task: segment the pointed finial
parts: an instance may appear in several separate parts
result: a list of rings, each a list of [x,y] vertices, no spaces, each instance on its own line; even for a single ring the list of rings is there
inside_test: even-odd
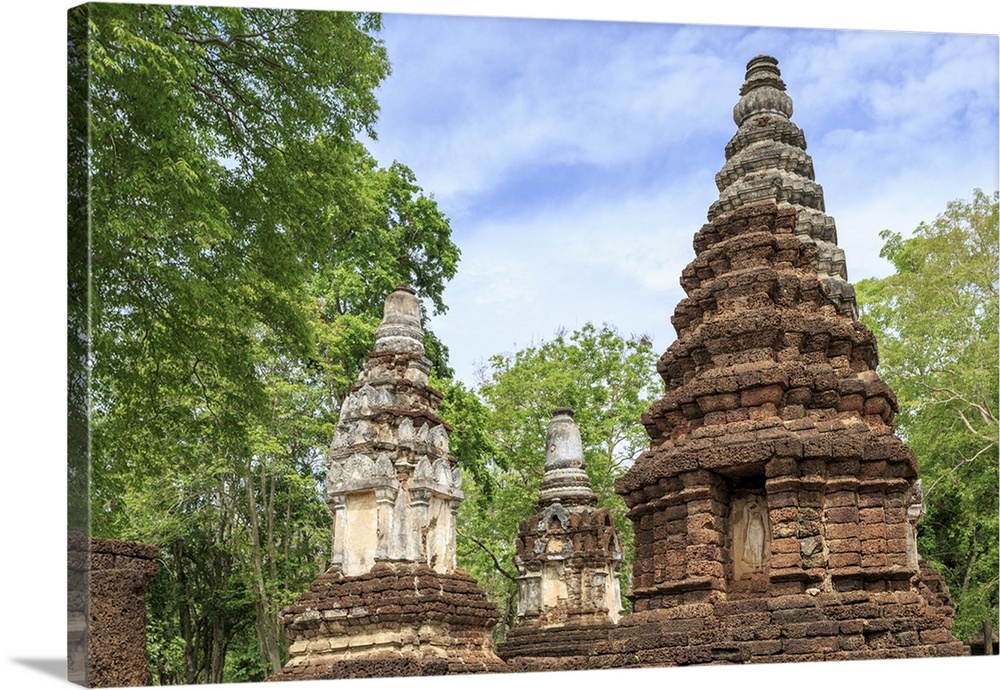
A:
[[[833,302],[840,313],[857,318],[857,307],[853,287],[848,283],[844,251],[837,246],[837,234],[834,219],[826,213],[822,187],[816,182],[811,157],[807,154],[804,134],[790,119],[793,112],[792,98],[786,93],[776,58],[759,54],[748,62],[745,80],[740,90],[740,98],[732,112],[739,129],[726,147],[726,162],[715,178],[721,196],[709,207],[708,218],[712,220],[744,205],[772,201],[781,206],[790,206],[796,209],[796,237],[817,249],[815,266],[824,294]]]
[[[785,91],[786,87],[781,79],[776,58],[764,55],[758,55],[747,64],[745,81],[740,91],[741,98],[734,108],[733,114],[735,123],[739,126],[748,118],[755,115],[769,114],[790,118],[793,112],[792,100]]]

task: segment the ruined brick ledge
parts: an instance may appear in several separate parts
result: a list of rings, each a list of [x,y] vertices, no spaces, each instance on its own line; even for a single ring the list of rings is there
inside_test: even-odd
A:
[[[500,616],[470,576],[459,570],[443,574],[424,564],[381,562],[364,575],[345,576],[333,568],[315,580],[295,604],[282,609],[282,619],[288,632],[290,657],[280,673],[270,677],[269,681],[467,674],[503,672],[507,667],[494,653],[489,632]]]
[[[568,629],[550,637],[547,647],[540,638],[533,640],[536,647],[511,637],[500,648],[511,672],[682,666],[727,663],[783,663],[844,660],[898,659],[969,656],[970,646],[954,640],[951,634],[951,610],[929,592],[905,591],[822,593],[815,595],[793,595],[690,604],[630,614],[618,625],[593,633],[585,647]],[[579,644],[576,655],[571,653],[573,643]],[[562,648],[565,656],[559,657],[557,648]]]

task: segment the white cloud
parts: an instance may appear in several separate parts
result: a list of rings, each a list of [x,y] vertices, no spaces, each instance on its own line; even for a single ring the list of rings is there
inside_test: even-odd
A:
[[[396,65],[394,81],[384,89],[381,143],[375,148],[382,156],[405,160],[440,201],[460,205],[525,167],[536,164],[568,164],[619,165],[686,139],[727,120],[704,116],[732,108],[731,95],[703,86],[715,80],[722,62],[717,55],[675,50],[671,45],[691,43],[691,31],[664,26],[626,26],[572,22],[530,22],[511,20],[451,18],[437,20],[390,17],[386,38]],[[437,119],[418,118],[408,121],[414,108],[407,103],[421,103],[433,99],[443,114]],[[425,55],[414,47],[418,45],[433,45]]]
[[[461,379],[473,381],[477,363],[499,352],[509,352],[552,337],[560,327],[574,329],[588,322],[613,324],[623,332],[648,334],[657,348],[664,349],[675,335],[669,321],[676,303],[684,296],[679,286],[679,274],[694,255],[690,239],[703,222],[710,196],[683,181],[655,196],[632,196],[614,201],[585,199],[540,213],[527,220],[487,221],[467,232],[460,272],[444,293],[450,312],[431,321],[432,328],[451,349],[451,361]]]

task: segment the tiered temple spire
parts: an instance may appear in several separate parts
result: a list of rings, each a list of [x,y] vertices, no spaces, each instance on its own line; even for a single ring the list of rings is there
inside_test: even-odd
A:
[[[361,575],[378,562],[421,562],[442,573],[455,569],[455,513],[462,499],[460,468],[449,450],[448,428],[436,413],[440,396],[427,385],[431,364],[424,352],[419,301],[411,287],[401,286],[386,297],[384,319],[376,330],[376,342],[355,385],[344,400],[335,436],[327,460],[326,500],[334,516],[333,562],[346,575]]]
[[[680,276],[685,293],[672,318],[678,337],[657,363],[667,391],[643,418],[652,445],[615,485],[626,502],[636,532],[632,598],[634,614],[622,622],[644,635],[663,627],[659,620],[669,616],[672,631],[711,629],[713,634],[679,633],[664,657],[674,662],[805,660],[961,654],[964,648],[949,635],[951,608],[940,577],[921,563],[916,552],[914,523],[920,513],[916,458],[894,432],[895,396],[876,372],[876,344],[872,333],[859,321],[832,219],[826,213],[801,130],[791,122],[792,104],[773,57],[759,56],[750,61],[734,115],[739,130],[726,148],[727,161],[717,178],[720,196],[708,213],[710,221],[694,237],[695,258]],[[798,641],[794,620],[810,621],[808,645]],[[886,621],[894,633],[879,634],[871,620]],[[743,614],[756,612],[753,625]]]
[[[815,267],[825,294],[836,306],[839,312],[857,318],[857,308],[853,287],[848,283],[844,251],[837,246],[837,233],[834,219],[826,214],[822,187],[815,181],[812,158],[806,153],[806,142],[802,130],[790,121],[794,108],[774,58],[761,55],[748,62],[745,82],[740,91],[740,98],[733,111],[733,118],[739,129],[725,148],[726,163],[715,177],[720,197],[708,210],[709,220],[748,204],[771,200],[781,208],[791,207],[796,211],[795,234],[803,243],[816,247]]]
[[[547,430],[544,471],[537,504],[539,512],[521,522],[515,561],[520,571],[518,616],[521,622],[533,621],[545,626],[565,624],[568,620],[585,618],[590,622],[615,622],[620,618],[621,604],[618,576],[622,560],[621,547],[608,510],[598,508],[585,467],[581,435],[570,408],[558,408],[553,411]]]
[[[427,383],[432,363],[425,357],[419,300],[411,288],[401,285],[386,298],[384,316],[358,379],[345,398],[327,461],[326,500],[333,514],[332,565],[283,615],[290,643],[289,660],[274,680],[317,678],[383,677],[496,671],[504,667],[491,648],[491,631],[500,614],[469,576],[455,567],[455,514],[462,498],[460,469],[449,449],[449,427],[436,413],[442,396]]]

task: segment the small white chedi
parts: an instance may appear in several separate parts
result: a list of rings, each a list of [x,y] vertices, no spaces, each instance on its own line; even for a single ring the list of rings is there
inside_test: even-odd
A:
[[[462,499],[461,472],[449,451],[448,431],[435,414],[436,402],[428,399],[427,383],[431,365],[424,352],[419,300],[411,288],[400,286],[386,298],[383,321],[376,331],[376,344],[351,392],[346,396],[327,461],[326,501],[333,514],[332,564],[348,576],[365,574],[378,562],[413,562],[426,564],[443,573],[455,570],[455,513]]]
[[[388,295],[373,349],[367,354],[357,380],[345,398],[328,456],[325,499],[333,514],[332,563],[282,615],[289,642],[289,661],[270,680],[413,676],[500,671],[504,665],[491,649],[491,632],[500,614],[470,576],[456,568],[456,511],[463,498],[458,460],[449,451],[449,426],[436,414],[443,395],[428,384],[431,362],[425,355],[419,298],[410,287],[400,286]]]

